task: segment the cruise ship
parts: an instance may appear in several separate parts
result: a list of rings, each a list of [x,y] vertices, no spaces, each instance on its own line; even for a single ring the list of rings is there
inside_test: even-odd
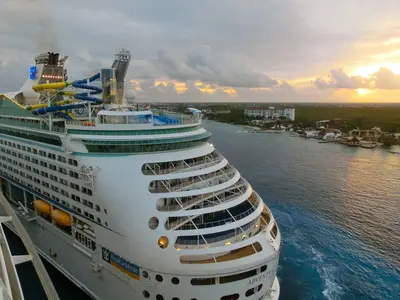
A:
[[[38,55],[27,73],[28,79],[19,91],[0,95],[0,172],[2,193],[13,208],[41,256],[94,299],[219,300],[263,300],[278,299],[280,290],[277,274],[281,240],[279,228],[270,210],[259,195],[239,172],[209,141],[211,134],[203,128],[201,112],[193,108],[184,113],[155,109],[137,104],[133,98],[124,96],[124,83],[131,56],[128,50],[123,49],[116,54],[111,67],[101,69],[88,78],[69,81],[65,66],[68,57],[50,52]],[[11,229],[15,229],[10,223],[6,223]]]

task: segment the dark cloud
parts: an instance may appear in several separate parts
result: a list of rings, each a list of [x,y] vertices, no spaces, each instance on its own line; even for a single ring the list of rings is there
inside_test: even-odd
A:
[[[163,51],[158,54],[157,60],[157,64],[169,79],[174,79],[182,81],[187,80],[199,80],[205,82],[212,82],[221,86],[242,87],[250,88],[259,87],[272,87],[277,85],[278,81],[269,77],[265,74],[250,67],[243,58],[229,53],[214,54],[209,46],[201,46],[188,53],[184,59],[174,59]]]

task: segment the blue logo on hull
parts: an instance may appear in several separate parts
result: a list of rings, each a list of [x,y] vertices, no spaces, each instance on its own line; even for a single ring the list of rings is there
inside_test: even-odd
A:
[[[31,66],[30,69],[30,79],[33,80],[36,78],[36,74],[37,68],[36,66]]]
[[[135,265],[124,259],[118,255],[103,247],[102,250],[102,256],[103,260],[115,267],[127,275],[134,279],[139,280],[140,278],[140,273],[139,266]]]

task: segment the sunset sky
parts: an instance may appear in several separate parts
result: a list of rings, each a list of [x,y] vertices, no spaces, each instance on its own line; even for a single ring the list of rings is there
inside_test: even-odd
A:
[[[102,67],[109,67],[117,48],[127,47],[133,55],[126,85],[137,91],[137,99],[143,101],[207,101],[324,102],[352,101],[361,102],[400,102],[400,0],[394,0],[227,0],[210,0],[194,1],[182,0],[154,1],[116,0],[111,1],[85,0],[54,1],[38,0],[0,0],[0,92],[17,90],[28,77],[28,70],[38,52],[57,51],[70,57],[67,67],[71,79],[79,79]]]

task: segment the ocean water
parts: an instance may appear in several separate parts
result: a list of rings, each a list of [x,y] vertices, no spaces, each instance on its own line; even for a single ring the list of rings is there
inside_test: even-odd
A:
[[[400,156],[378,149],[351,148],[335,144],[320,144],[315,140],[289,136],[288,134],[248,133],[241,127],[207,121],[205,127],[213,133],[212,142],[238,169],[251,183],[271,209],[278,222],[283,238],[278,276],[281,286],[281,300],[312,299],[383,299],[388,300],[400,299]]]
[[[281,284],[281,300],[335,299],[400,299],[400,156],[378,149],[349,148],[334,144],[320,144],[315,140],[292,137],[287,134],[257,134],[249,133],[242,127],[206,121],[203,126],[213,133],[212,142],[256,189],[271,209],[278,222],[283,238],[278,276]],[[61,299],[90,299],[50,266],[47,266]],[[27,292],[27,299],[46,299],[31,265],[27,264],[18,267],[22,274],[21,281]],[[13,238],[13,251],[22,252],[18,239]]]

